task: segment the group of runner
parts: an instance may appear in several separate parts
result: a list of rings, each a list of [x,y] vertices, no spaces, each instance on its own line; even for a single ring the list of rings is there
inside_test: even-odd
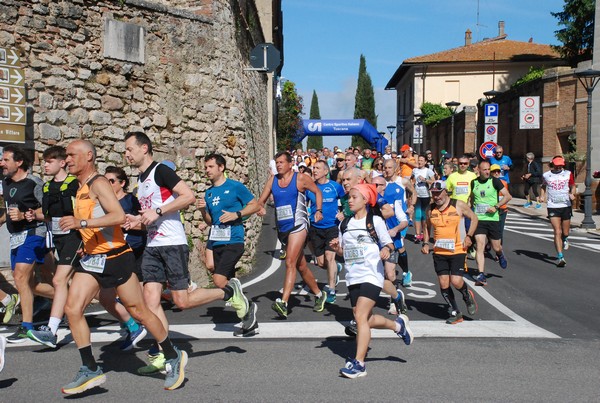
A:
[[[407,144],[401,147],[399,156],[387,151],[380,157],[367,150],[310,155],[302,173],[290,152],[278,152],[271,164],[272,173],[258,199],[241,183],[226,177],[226,159],[217,153],[204,156],[204,171],[212,184],[197,203],[205,223],[210,226],[207,248],[207,260],[215,288],[191,288],[188,260],[189,250],[180,212],[196,202],[194,193],[170,166],[153,161],[152,141],[143,132],[131,132],[125,137],[126,161],[139,170],[136,198],[126,192],[128,179],[123,168],[109,167],[103,175],[97,172],[95,147],[87,140],[75,140],[65,148],[56,145],[44,151],[44,172],[53,179],[45,183],[30,173],[30,161],[25,152],[16,146],[5,147],[0,165],[4,176],[3,185],[6,213],[0,218],[10,232],[11,264],[18,294],[0,293],[0,301],[5,308],[4,323],[9,322],[19,302],[24,320],[7,342],[18,343],[28,338],[50,347],[56,347],[58,328],[65,314],[83,363],[72,382],[62,387],[63,394],[76,394],[105,382],[105,375],[93,356],[84,309],[96,297],[121,323],[127,337],[120,348],[128,351],[150,332],[155,341],[148,352],[149,364],[137,370],[142,375],[165,372],[165,389],[176,389],[184,381],[187,353],[173,345],[168,336],[168,321],[160,301],[166,285],[174,304],[183,310],[223,299],[234,308],[242,326],[234,335],[243,337],[258,334],[257,305],[246,298],[236,274],[236,266],[244,252],[244,218],[256,213],[264,217],[266,202],[272,197],[286,269],[282,295],[273,302],[272,308],[281,319],[291,314],[290,300],[298,271],[307,289],[315,295],[314,312],[322,312],[326,304],[336,303],[337,286],[343,266],[354,317],[345,333],[356,337],[356,355],[339,370],[342,376],[353,378],[366,375],[365,360],[372,328],[392,329],[408,346],[413,340],[402,287],[413,285],[405,245],[406,232],[411,223],[415,228],[414,241],[422,245],[421,253],[433,252],[433,264],[448,311],[447,323],[454,324],[464,321],[451,287],[459,291],[471,316],[477,314],[476,298],[463,279],[468,249],[474,248],[477,262],[476,285],[487,286],[484,254],[489,244],[503,270],[508,264],[501,245],[507,203],[512,199],[502,178],[511,166],[482,161],[474,168],[468,155],[457,159],[457,170],[442,180],[430,152],[418,157]],[[574,189],[572,174],[564,169],[564,158],[554,157],[551,171],[544,173],[543,199],[547,193],[549,217],[554,227],[559,268],[566,264],[562,250],[568,248],[569,221]],[[33,328],[33,295],[54,299],[48,324]],[[321,290],[304,255],[307,242],[317,266],[327,271],[327,283]],[[396,315],[395,321],[372,312],[381,290],[390,296],[390,313]],[[34,264],[41,266],[42,278],[53,280],[36,282]],[[397,277],[397,265],[403,274]]]

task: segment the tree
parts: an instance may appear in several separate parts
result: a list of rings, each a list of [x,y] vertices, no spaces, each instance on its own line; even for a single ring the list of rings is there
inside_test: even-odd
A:
[[[354,119],[366,119],[373,127],[377,128],[377,117],[375,113],[375,101],[373,87],[371,78],[366,68],[366,61],[364,55],[361,54],[360,59],[357,87],[355,98],[355,104]],[[361,136],[352,136],[352,146],[360,146],[362,149],[371,147]]]
[[[563,45],[552,47],[559,52],[563,58],[567,59],[571,66],[575,67],[579,62],[592,59],[595,11],[595,0],[564,0],[565,3],[562,12],[551,12],[552,16],[558,19],[558,25],[565,27],[554,32],[555,36]]]
[[[452,115],[452,111],[447,107],[440,104],[435,104],[428,102],[424,102],[421,106],[421,112],[424,116],[423,117],[423,122],[426,126],[430,126],[435,127],[440,121],[449,117]]]
[[[293,139],[302,128],[302,120],[301,118],[303,106],[303,101],[302,97],[298,95],[294,82],[290,81],[286,81],[283,85],[281,100],[279,106],[279,111],[277,125],[277,147],[278,151],[284,151],[292,149],[296,144]]]
[[[321,119],[320,111],[319,108],[318,99],[315,89],[313,92],[311,103],[309,119]],[[309,136],[307,140],[307,149],[314,149],[319,150],[323,148],[323,136]]]

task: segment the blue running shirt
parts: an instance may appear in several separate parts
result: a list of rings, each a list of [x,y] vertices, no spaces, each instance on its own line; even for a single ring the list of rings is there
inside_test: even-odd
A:
[[[301,225],[308,225],[308,213],[306,203],[306,198],[304,193],[298,191],[297,184],[297,173],[293,173],[293,177],[287,187],[279,187],[277,175],[273,180],[272,189],[271,189],[276,210],[277,226],[279,232],[288,232]]]
[[[205,195],[206,207],[211,217],[212,223],[209,239],[213,246],[232,244],[244,243],[244,228],[241,218],[226,224],[220,224],[219,217],[223,214],[223,210],[230,212],[237,212],[255,198],[252,194],[241,182],[230,179],[226,179],[224,183],[218,187],[213,186],[206,190]]]
[[[308,189],[306,192],[306,196],[310,202],[310,218],[311,226],[324,229],[339,225],[339,221],[335,217],[339,211],[338,202],[345,192],[342,186],[338,183],[334,181],[329,180],[323,184],[316,183],[317,186],[322,194],[322,213],[323,217],[321,221],[315,223],[316,203],[316,195]]]

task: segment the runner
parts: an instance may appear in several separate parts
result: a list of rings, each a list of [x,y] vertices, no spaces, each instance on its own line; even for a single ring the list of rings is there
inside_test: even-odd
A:
[[[551,162],[551,170],[544,173],[541,198],[543,202],[547,202],[548,216],[554,232],[554,242],[557,255],[557,266],[562,267],[566,266],[566,261],[562,252],[569,249],[569,243],[568,239],[572,214],[572,202],[575,198],[576,185],[575,186],[573,173],[565,169],[565,161],[563,157],[559,156],[555,156]]]
[[[92,353],[90,333],[84,311],[101,288],[115,288],[122,302],[137,320],[141,321],[159,342],[163,349],[166,360],[166,374],[164,388],[168,390],[176,389],[183,383],[185,376],[184,369],[187,362],[187,353],[176,348],[172,343],[158,317],[149,310],[145,303],[137,277],[131,273],[136,263],[131,249],[126,243],[120,226],[125,220],[125,215],[113,192],[107,179],[98,174],[95,166],[96,152],[95,147],[87,140],[75,140],[67,146],[67,162],[70,173],[76,176],[80,185],[75,201],[74,216],[63,216],[59,223],[61,230],[65,231],[78,229],[83,241],[83,255],[75,270],[65,308],[73,338],[81,356],[82,364],[73,381],[62,387],[62,393],[70,395],[79,393],[104,383],[106,379],[101,367],[97,365]]]
[[[305,175],[294,173],[291,168],[292,164],[291,155],[286,152],[278,152],[275,157],[278,172],[276,176],[269,178],[258,201],[261,208],[257,214],[263,217],[266,213],[264,206],[268,198],[272,193],[275,205],[278,235],[280,242],[286,246],[286,273],[283,288],[282,298],[277,298],[271,308],[282,318],[287,318],[289,312],[288,303],[298,271],[309,290],[314,293],[316,298],[313,310],[317,312],[323,311],[327,295],[320,290],[313,274],[308,267],[303,251],[306,241],[309,223],[305,196],[304,191],[309,190],[316,194],[315,222],[322,220],[322,194],[312,179]]]
[[[423,228],[427,219],[426,215],[426,211],[430,203],[429,187],[435,180],[435,173],[426,166],[426,160],[425,156],[419,156],[417,159],[417,167],[413,169],[412,176],[417,196],[417,200],[415,204],[414,222],[415,230],[415,243],[420,243],[424,241]]]
[[[140,173],[138,180],[138,197],[142,209],[139,216],[127,215],[132,228],[138,228],[139,222],[148,230],[148,242],[144,251],[142,263],[142,271],[144,282],[144,299],[150,310],[159,317],[165,329],[168,330],[168,321],[160,302],[164,283],[171,289],[172,300],[179,309],[188,309],[200,306],[220,299],[230,302],[240,320],[248,313],[248,302],[243,293],[239,280],[232,278],[224,288],[205,289],[200,288],[188,293],[190,280],[188,268],[189,249],[185,232],[180,217],[179,210],[186,208],[195,202],[194,194],[184,181],[170,168],[153,160],[153,146],[147,135],[141,132],[129,132],[125,138],[125,156],[129,163],[138,169]],[[138,373],[146,375],[162,371],[166,357],[159,351],[159,347],[156,343],[149,351],[150,365],[138,369]]]
[[[242,219],[256,213],[259,207],[253,195],[242,183],[225,177],[226,161],[221,154],[209,154],[204,159],[206,174],[212,185],[205,192],[204,198],[200,198],[199,207],[205,222],[211,226],[209,237],[214,263],[214,270],[212,276],[215,286],[225,288],[230,280],[236,277],[236,265],[244,253],[244,245],[245,233]],[[258,324],[256,319],[257,305],[251,301],[248,312],[243,319],[243,325],[240,332],[235,332],[234,335],[246,337],[258,334]]]
[[[417,195],[411,184],[412,193],[409,201],[406,194],[407,188],[402,184],[406,181],[402,178],[398,177],[395,173],[397,169],[397,165],[394,159],[384,161],[384,179],[388,182],[384,195],[385,200],[392,206],[394,211],[398,209],[403,209],[407,216],[414,212],[414,205],[416,202]],[[409,269],[407,252],[403,247],[398,253],[398,262],[403,272],[401,283],[404,287],[411,287],[413,274]],[[404,238],[406,234],[406,228],[401,233]]]
[[[470,159],[465,154],[458,159],[458,167],[456,171],[447,176],[445,181],[447,189],[447,191],[452,199],[461,201],[471,206],[469,199],[471,192],[471,184],[478,176],[473,172],[469,170],[470,164]],[[470,260],[476,257],[475,244],[473,243],[467,250]],[[465,230],[468,231],[470,227],[470,219],[465,216]],[[444,167],[448,166],[445,163]]]
[[[408,326],[409,320],[407,316],[402,314],[393,321],[380,315],[373,315],[373,309],[384,284],[384,269],[382,260],[387,260],[394,249],[394,245],[389,235],[383,219],[378,216],[371,216],[373,229],[368,230],[367,206],[375,206],[377,198],[377,193],[373,185],[361,184],[350,188],[350,208],[354,213],[354,217],[346,219],[340,226],[340,234],[331,243],[332,248],[345,259],[346,279],[354,316],[357,324],[356,349],[355,358],[347,361],[345,366],[339,370],[341,375],[350,378],[366,376],[365,360],[369,346],[372,328],[385,329],[390,329],[403,339],[406,345],[410,345],[413,340],[412,332]],[[372,232],[376,232],[377,240],[373,239]]]
[[[504,154],[502,146],[498,145],[494,150],[494,154],[489,159],[489,164],[496,164],[500,166],[501,170],[501,174],[500,179],[505,180],[507,184],[511,184],[510,183],[509,171],[512,169],[513,163],[510,157]]]
[[[471,183],[471,194],[469,200],[478,218],[478,225],[475,232],[475,237],[477,245],[476,250],[476,260],[479,272],[475,280],[477,285],[487,286],[487,278],[484,272],[484,252],[487,239],[489,238],[493,249],[496,253],[500,265],[502,269],[507,269],[507,261],[503,253],[502,246],[500,241],[501,237],[499,223],[499,208],[509,202],[512,197],[499,178],[492,178],[490,171],[490,163],[484,160],[480,162],[478,167],[480,176]]]
[[[434,268],[438,277],[441,293],[448,306],[449,317],[445,322],[449,324],[456,324],[463,321],[463,316],[457,305],[451,285],[460,292],[467,307],[469,315],[476,315],[477,307],[473,292],[469,290],[463,278],[465,265],[466,251],[473,241],[473,235],[478,224],[478,218],[466,203],[449,197],[444,181],[435,181],[430,188],[434,202],[427,211],[427,223],[425,227],[426,241],[422,243],[421,253],[428,254],[430,250],[429,235],[429,227],[433,227],[433,254]],[[461,220],[467,216],[471,222],[471,226],[466,236]]]
[[[11,266],[16,287],[19,293],[22,315],[22,323],[13,334],[7,337],[8,343],[21,343],[28,339],[27,331],[33,330],[33,308],[34,294],[53,298],[54,290],[50,284],[38,282],[34,273],[34,263],[43,264],[46,251],[45,239],[46,233],[46,224],[41,221],[28,221],[25,216],[26,212],[40,208],[42,204],[43,186],[43,181],[37,177],[29,174],[30,160],[24,151],[16,146],[9,145],[4,148],[0,164],[4,178],[2,187],[7,210],[0,218],[0,225],[6,222],[10,237]],[[45,270],[51,268],[47,266],[41,266]]]
[[[310,202],[310,220],[309,237],[316,259],[317,265],[327,271],[328,277],[327,285],[324,286],[323,290],[327,295],[326,303],[335,303],[336,299],[336,287],[339,281],[339,273],[342,268],[341,263],[336,263],[335,257],[336,255],[329,245],[331,241],[337,237],[339,221],[336,218],[339,200],[346,194],[341,185],[331,180],[327,179],[329,168],[324,161],[318,161],[315,165],[313,171],[313,178],[322,195],[322,218],[319,222],[315,220],[317,202],[316,198],[316,194],[307,189],[306,196]]]
[[[42,221],[47,220],[50,232],[48,236],[51,246],[54,246],[57,259],[55,272],[52,280],[55,292],[48,324],[40,326],[37,330],[29,330],[27,334],[29,338],[50,348],[56,348],[58,328],[62,320],[68,293],[68,283],[72,276],[73,266],[77,264],[79,260],[77,252],[83,245],[78,231],[61,231],[59,224],[61,217],[74,215],[73,204],[79,185],[76,177],[66,173],[66,149],[61,146],[53,146],[46,149],[43,154],[45,174],[54,177],[43,185],[43,196],[42,207],[37,213],[32,210],[26,213],[26,220],[31,221],[37,220]]]

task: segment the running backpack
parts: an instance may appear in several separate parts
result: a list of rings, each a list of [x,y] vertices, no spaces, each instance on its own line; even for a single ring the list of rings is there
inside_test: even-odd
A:
[[[379,246],[379,239],[374,226],[373,218],[375,214],[369,209],[366,216],[366,229],[373,241]],[[347,231],[348,223],[352,217],[345,217],[343,221],[341,222],[340,227],[340,231],[342,235]]]

